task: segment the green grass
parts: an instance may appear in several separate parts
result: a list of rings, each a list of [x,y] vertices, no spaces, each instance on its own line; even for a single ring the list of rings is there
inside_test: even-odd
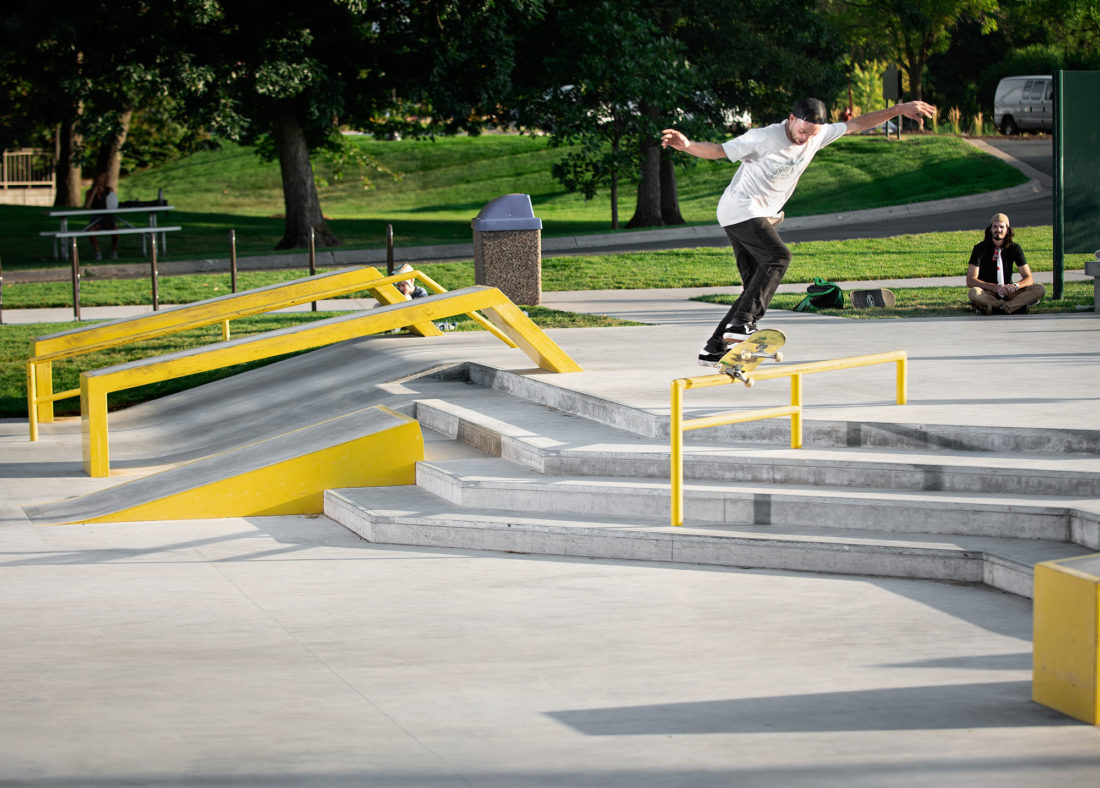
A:
[[[784,282],[811,282],[815,276],[841,281],[964,275],[972,245],[981,237],[976,231],[895,236],[888,238],[792,243],[793,259]],[[553,257],[543,259],[543,290],[634,289],[740,285],[730,249],[722,247],[600,255]],[[147,279],[109,280],[84,277],[81,283],[82,306],[135,305],[151,303],[151,285]],[[159,293],[161,304],[188,303],[230,293],[229,274],[204,274],[160,278]],[[65,282],[7,284],[3,289],[5,308],[70,307],[72,303],[71,283]],[[1033,271],[1051,271],[1053,264],[1053,244],[1051,227],[1019,228],[1016,233]],[[449,291],[474,284],[473,261],[430,264],[423,270]],[[275,271],[248,271],[238,274],[238,288],[243,290],[307,276],[307,269]],[[1089,254],[1066,255],[1066,269],[1083,269]]]
[[[887,308],[852,308],[848,300],[846,308],[815,310],[820,314],[856,319],[884,319],[954,317],[973,314],[964,290],[958,287],[928,287],[924,288],[892,288],[896,298],[896,306]],[[1071,281],[1065,283],[1062,300],[1054,301],[1049,295],[1038,304],[1029,308],[1029,314],[1044,314],[1079,311],[1079,307],[1091,310],[1093,305],[1093,286],[1091,282]],[[790,310],[803,299],[804,294],[781,294],[775,295],[769,310]],[[731,304],[734,299],[728,295],[700,296],[696,300],[710,303]]]
[[[610,203],[606,192],[590,202],[564,191],[550,176],[550,167],[564,152],[549,147],[545,139],[508,134],[391,142],[359,138],[356,143],[401,177],[398,182],[378,173],[371,174],[374,188],[367,191],[353,175],[320,189],[322,210],[346,248],[384,248],[386,225],[393,224],[396,246],[471,242],[470,221],[486,203],[505,193],[529,193],[546,237],[610,232]],[[936,199],[1014,186],[1026,180],[1017,170],[952,136],[926,135],[892,141],[877,137],[845,137],[819,153],[786,209],[790,217]],[[278,164],[260,162],[251,149],[227,143],[218,151],[202,152],[161,167],[129,176],[120,185],[120,199],[153,199],[161,187],[176,211],[161,215],[160,224],[181,225],[184,231],[169,234],[166,260],[228,258],[230,229],[236,230],[239,255],[270,254],[283,232],[283,206]],[[50,243],[37,232],[58,229],[43,207],[0,206],[0,259],[8,269],[53,266]],[[689,224],[712,224],[718,198],[736,169],[729,163],[680,158],[692,165],[677,179],[683,216]],[[628,182],[621,184],[620,217],[624,225],[634,211],[634,190]],[[119,248],[123,261],[142,261],[139,240],[124,237]],[[318,161],[316,171],[331,181],[330,165]],[[81,246],[82,263],[91,257],[86,243]]]

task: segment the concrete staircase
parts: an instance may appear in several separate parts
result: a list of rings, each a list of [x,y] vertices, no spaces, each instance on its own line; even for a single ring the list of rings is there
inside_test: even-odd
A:
[[[417,465],[416,486],[329,490],[324,501],[326,514],[369,541],[379,543],[818,572],[979,582],[1030,598],[1034,563],[1100,551],[1100,430],[1019,430],[1009,433],[970,427],[806,421],[804,450],[789,450],[786,420],[772,420],[689,432],[685,447],[685,527],[670,527],[668,415],[634,408],[555,386],[553,382],[470,363],[450,369],[411,406],[420,425],[457,442]]]

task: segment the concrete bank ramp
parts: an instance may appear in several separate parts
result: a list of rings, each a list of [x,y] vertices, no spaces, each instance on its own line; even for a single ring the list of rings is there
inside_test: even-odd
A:
[[[319,513],[323,510],[324,490],[341,486],[363,487],[412,484],[415,480],[415,463],[423,458],[423,439],[418,422],[380,404],[251,443],[81,497],[23,508],[29,519],[36,524],[53,524],[211,518]]]

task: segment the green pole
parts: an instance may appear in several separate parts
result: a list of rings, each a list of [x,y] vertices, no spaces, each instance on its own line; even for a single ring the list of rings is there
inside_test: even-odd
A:
[[[1062,300],[1064,285],[1064,193],[1063,152],[1062,148],[1064,127],[1063,108],[1063,70],[1057,70],[1054,75],[1054,89],[1053,160],[1052,164],[1054,209],[1053,215],[1053,300]]]

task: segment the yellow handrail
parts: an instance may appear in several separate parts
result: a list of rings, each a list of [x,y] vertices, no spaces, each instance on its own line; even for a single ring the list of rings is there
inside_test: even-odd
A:
[[[390,305],[377,309],[359,311],[215,344],[142,359],[108,368],[81,372],[80,383],[84,469],[88,475],[98,477],[109,476],[107,420],[107,398],[110,393],[141,385],[319,347],[342,341],[480,310],[488,313],[495,324],[505,332],[511,346],[519,348],[542,369],[558,372],[582,371],[580,367],[532,321],[496,288],[477,286]]]
[[[683,526],[683,433],[688,430],[787,416],[791,419],[791,449],[801,448],[803,444],[803,422],[802,375],[892,362],[896,362],[896,401],[898,405],[906,404],[908,382],[907,353],[901,350],[874,354],[789,365],[773,366],[755,371],[748,376],[751,382],[787,377],[791,380],[790,405],[746,411],[721,413],[687,420],[683,418],[683,392],[690,389],[711,387],[736,382],[730,375],[716,374],[672,380],[670,395],[670,456],[671,526]]]
[[[37,338],[32,347],[32,356],[27,362],[27,398],[30,441],[38,440],[38,423],[51,423],[54,417],[53,402],[79,395],[79,389],[53,392],[52,363],[56,361],[214,324],[221,324],[223,342],[230,339],[229,321],[365,290],[383,305],[403,303],[406,298],[392,285],[407,278],[417,278],[436,293],[448,292],[420,271],[383,277],[374,267],[360,266],[253,289],[197,302],[170,307],[152,313],[84,326]],[[496,326],[474,311],[469,317],[511,347],[516,345]],[[442,332],[429,322],[407,326],[421,336],[439,336]]]

